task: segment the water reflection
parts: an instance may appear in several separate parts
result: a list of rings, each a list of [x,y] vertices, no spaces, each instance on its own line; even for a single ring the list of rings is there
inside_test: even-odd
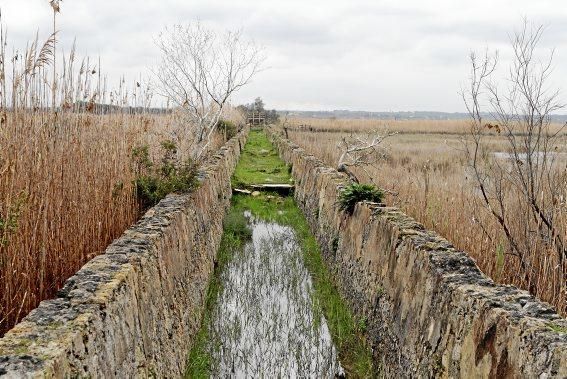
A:
[[[334,377],[343,373],[338,361],[336,349],[333,345],[326,322],[312,296],[313,287],[310,276],[303,263],[301,248],[291,228],[269,223],[249,220],[253,231],[252,239],[241,251],[237,251],[221,277],[223,287],[212,315],[210,347],[213,359],[212,368],[213,377]]]

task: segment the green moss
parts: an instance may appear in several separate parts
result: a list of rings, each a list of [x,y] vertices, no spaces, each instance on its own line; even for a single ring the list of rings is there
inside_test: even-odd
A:
[[[248,139],[243,151],[232,180],[233,187],[244,188],[254,184],[289,184],[291,178],[288,166],[280,159],[278,154],[264,132],[260,130],[251,130],[249,134]]]
[[[33,342],[29,339],[25,338],[23,339],[18,340],[18,345],[13,350],[13,352],[17,355],[24,355],[29,353],[29,348]]]
[[[50,323],[45,327],[49,330],[54,330],[58,328],[63,326],[64,325],[62,321],[56,321],[51,323]]]
[[[549,329],[555,332],[560,333],[567,333],[567,327],[561,326],[554,323],[549,323],[548,326]]]

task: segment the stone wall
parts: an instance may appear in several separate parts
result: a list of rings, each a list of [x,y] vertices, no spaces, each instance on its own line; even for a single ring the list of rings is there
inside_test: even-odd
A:
[[[249,131],[245,129],[225,145],[205,164],[200,176],[201,185],[191,194],[168,196],[144,215],[142,219],[111,244],[104,253],[91,260],[74,276],[70,278],[55,299],[44,301],[0,340],[0,376],[19,377],[180,377],[185,371],[187,355],[200,324],[208,282],[222,234],[222,221],[231,196],[230,179]]]
[[[532,378],[567,377],[567,321],[559,316],[549,305],[538,301],[526,292],[511,286],[498,285],[481,273],[472,259],[465,253],[457,250],[447,241],[424,227],[397,209],[370,203],[358,203],[351,217],[338,209],[337,198],[346,178],[271,129],[270,134],[283,159],[292,166],[292,173],[296,181],[295,196],[322,248],[324,257],[335,278],[340,291],[357,315],[366,319],[366,337],[374,349],[374,358],[386,377],[521,377]]]

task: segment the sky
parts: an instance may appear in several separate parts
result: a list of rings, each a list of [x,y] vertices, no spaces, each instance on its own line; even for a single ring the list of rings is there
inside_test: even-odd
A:
[[[306,110],[427,111],[461,112],[465,110],[460,92],[467,82],[470,71],[469,52],[499,51],[502,76],[511,58],[509,35],[521,27],[523,18],[546,27],[538,52],[543,60],[554,47],[554,69],[551,86],[562,90],[561,99],[567,103],[567,5],[564,0],[434,0],[376,1],[356,0],[345,1],[247,0],[222,1],[218,0],[63,0],[57,21],[60,41],[59,48],[69,51],[75,37],[79,54],[102,59],[102,70],[115,84],[123,74],[131,82],[140,77],[149,77],[160,56],[153,40],[165,26],[199,21],[217,31],[241,29],[244,35],[265,48],[265,69],[231,99],[234,104],[248,103],[258,96],[262,97],[268,108]],[[2,22],[8,29],[9,45],[20,49],[39,32],[40,37],[47,38],[51,33],[52,13],[48,0],[0,0]]]

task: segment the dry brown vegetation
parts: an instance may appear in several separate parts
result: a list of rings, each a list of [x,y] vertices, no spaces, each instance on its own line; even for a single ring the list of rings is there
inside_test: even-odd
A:
[[[158,113],[148,108],[152,95],[148,88],[135,81],[130,89],[122,80],[115,90],[106,90],[106,79],[99,72],[99,63],[93,64],[87,59],[77,62],[74,51],[61,60],[54,83],[53,68],[55,53],[53,36],[43,44],[36,40],[25,50],[8,55],[6,51],[5,31],[1,30],[0,53],[0,284],[0,336],[14,325],[42,300],[52,297],[65,281],[91,258],[104,251],[105,247],[140,216],[140,208],[134,190],[135,169],[131,155],[134,148],[147,145],[153,161],[160,162],[160,143],[171,140],[177,147],[176,152],[180,159],[191,155],[193,143],[187,136],[186,127],[176,112]],[[209,147],[213,150],[224,142],[220,133]],[[98,105],[111,103],[112,107]]]
[[[287,119],[289,137],[310,152],[324,160],[330,165],[336,166],[340,154],[339,143],[347,133],[365,133],[373,130],[399,132],[384,142],[385,151],[373,167],[367,168],[368,174],[357,168],[352,168],[361,181],[371,181],[388,190],[387,203],[397,206],[428,227],[438,232],[460,248],[470,253],[484,272],[500,283],[513,284],[532,291],[541,299],[554,305],[562,315],[567,314],[567,266],[559,264],[557,256],[550,247],[534,238],[523,242],[531,244],[533,253],[527,258],[532,266],[529,272],[523,271],[517,258],[508,252],[506,240],[496,222],[483,205],[468,166],[463,146],[468,121],[424,121],[336,120],[312,119]],[[564,133],[557,141],[556,151],[558,159],[557,174],[563,177],[563,185],[554,189],[563,200],[557,207],[556,223],[562,226],[562,232],[567,239],[567,137]],[[512,230],[519,236],[525,235],[526,219],[519,206],[512,201],[506,205],[513,218]],[[507,152],[504,138],[491,129],[484,143],[489,152]]]
[[[354,131],[357,133],[368,133],[376,131],[382,133],[389,132],[403,134],[407,133],[412,134],[467,134],[470,129],[470,121],[464,119],[454,120],[391,120],[369,119],[334,119],[293,117],[285,120],[289,126],[299,130],[323,132],[338,132],[349,133]],[[553,123],[549,132],[564,131],[563,124],[557,123]],[[495,130],[491,130],[489,134],[496,135],[499,133]]]

